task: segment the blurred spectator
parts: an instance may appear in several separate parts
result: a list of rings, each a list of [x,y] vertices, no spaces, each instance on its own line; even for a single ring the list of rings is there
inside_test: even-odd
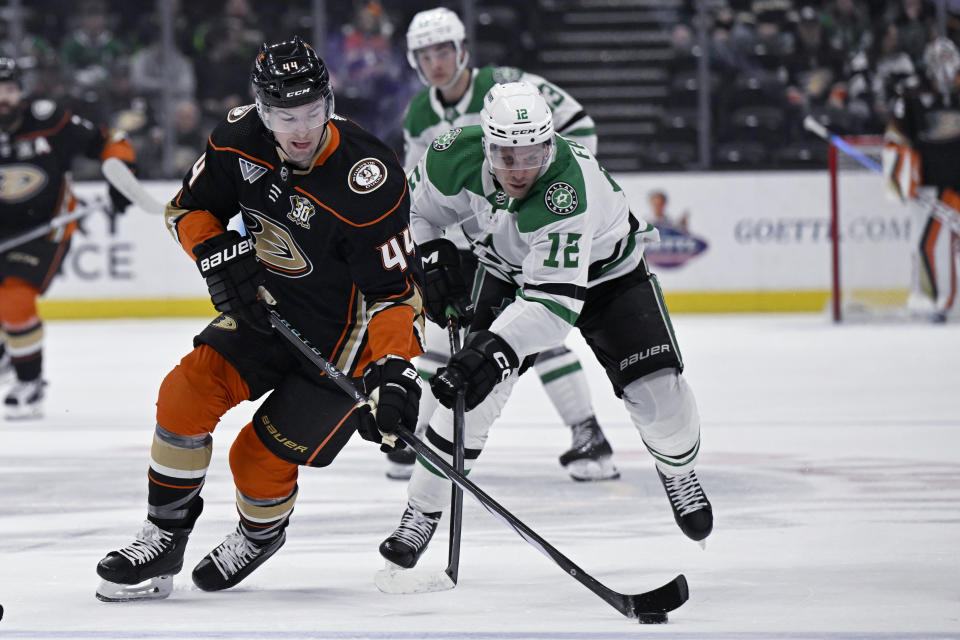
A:
[[[843,52],[848,59],[860,52],[866,51],[871,47],[873,38],[869,14],[862,0],[834,0],[822,15],[825,33],[833,47]]]
[[[787,95],[790,102],[800,106],[808,106],[825,103],[835,82],[840,79],[843,65],[842,55],[823,35],[823,29],[818,12],[809,4],[800,9],[797,27],[797,36],[794,51],[786,58],[786,67],[788,75],[788,84]]]
[[[188,172],[197,159],[199,151],[204,148],[207,138],[216,122],[203,120],[200,108],[192,100],[181,100],[175,104],[173,109],[174,137],[172,165],[172,175],[179,176]],[[152,129],[150,138],[144,146],[143,154],[138,157],[143,168],[143,176],[150,178],[161,178],[166,177],[163,172],[164,132],[159,126]]]
[[[922,62],[923,52],[928,42],[932,40],[935,35],[935,19],[934,10],[925,4],[923,0],[900,0],[899,4],[894,4],[891,10],[892,17],[898,29],[900,46],[910,57],[915,66],[919,67]]]
[[[195,33],[193,58],[195,63],[198,97],[204,116],[218,119],[235,106],[252,102],[249,83],[250,64],[265,39],[248,0],[225,0],[222,14],[200,24]]]
[[[406,104],[415,90],[401,68],[402,54],[394,50],[390,40],[393,27],[378,2],[367,2],[358,8],[351,23],[345,26],[337,37],[331,38],[327,62],[333,73],[338,112],[342,113],[390,144],[395,146],[401,129],[401,121]]]
[[[87,106],[97,101],[106,83],[110,66],[123,57],[125,53],[122,43],[108,27],[108,14],[106,2],[102,0],[84,0],[78,5],[79,26],[68,34],[60,48],[60,59],[65,77],[69,78],[68,89],[72,97],[77,101]]]
[[[174,101],[185,100],[194,100],[196,84],[193,62],[175,48],[165,53],[160,40],[154,40],[147,46],[139,50],[130,60],[130,78],[133,90],[148,99],[153,113],[161,113],[165,94],[171,94]]]

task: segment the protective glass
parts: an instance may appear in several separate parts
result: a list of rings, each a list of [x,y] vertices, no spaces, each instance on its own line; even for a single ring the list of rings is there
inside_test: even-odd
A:
[[[332,94],[313,102],[294,107],[278,107],[266,105],[258,100],[258,111],[265,126],[272,131],[279,133],[293,133],[311,130],[325,125],[334,112],[334,100]]]
[[[553,143],[548,141],[531,145],[519,146],[507,146],[494,143],[484,143],[487,160],[494,169],[516,170],[526,170],[540,168],[549,162],[551,148]]]

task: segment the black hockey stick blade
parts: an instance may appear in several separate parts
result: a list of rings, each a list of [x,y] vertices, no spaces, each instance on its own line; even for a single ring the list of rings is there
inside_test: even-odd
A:
[[[458,486],[478,500],[485,509],[512,528],[526,541],[556,563],[569,575],[585,586],[628,618],[639,619],[643,622],[666,622],[665,614],[682,606],[689,596],[686,580],[682,574],[657,589],[633,595],[621,594],[605,586],[573,562],[463,475],[457,472],[429,447],[406,428],[400,427],[396,433],[421,456]]]
[[[463,512],[463,491],[456,483],[452,483],[451,495],[450,530],[448,550],[448,564],[445,572],[455,586],[458,578]],[[453,466],[458,473],[464,474],[464,453],[465,399],[464,390],[458,392],[454,409],[453,436]],[[455,355],[460,349],[460,336],[455,314],[449,314],[448,319],[448,332],[451,356]]]
[[[621,594],[607,587],[587,573],[473,483],[463,474],[458,472],[406,427],[397,427],[396,434],[434,467],[449,478],[453,483],[476,498],[486,510],[515,530],[522,538],[561,567],[566,573],[585,586],[625,616],[643,622],[665,622],[667,612],[677,609],[687,601],[689,595],[685,577],[681,574],[666,584],[651,591],[630,595]],[[312,363],[327,373],[333,382],[359,403],[366,403],[370,400],[356,388],[348,377],[331,363],[276,311],[268,306],[271,323],[277,331],[304,355]],[[269,292],[262,291],[264,300],[270,301]]]

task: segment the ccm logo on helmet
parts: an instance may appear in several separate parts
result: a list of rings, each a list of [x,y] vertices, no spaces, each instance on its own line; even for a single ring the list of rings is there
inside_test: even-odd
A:
[[[512,130],[509,135],[522,135],[534,133],[536,132],[536,129],[520,129],[516,130]]]
[[[288,97],[293,97],[301,95],[310,92],[310,87],[294,91],[288,92],[285,97],[290,98]]]
[[[200,266],[201,271],[205,272],[227,262],[235,259],[240,255],[246,254],[254,249],[254,245],[252,239],[248,239],[207,257],[202,260]]]

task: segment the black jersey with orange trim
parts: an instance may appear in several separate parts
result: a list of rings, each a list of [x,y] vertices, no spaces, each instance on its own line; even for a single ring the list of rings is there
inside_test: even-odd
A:
[[[186,248],[204,239],[179,236],[199,227],[183,222],[211,214],[224,226],[237,212],[255,243],[257,254],[267,271],[267,287],[277,300],[283,313],[333,364],[354,375],[367,363],[389,353],[409,358],[422,353],[421,269],[409,231],[409,198],[405,175],[393,151],[354,123],[335,115],[328,125],[325,140],[309,171],[285,163],[252,105],[233,109],[211,134],[205,152],[184,179],[182,188],[167,208],[168,225]],[[209,236],[210,226],[201,226]]]
[[[38,226],[61,212],[70,201],[66,176],[75,157],[82,155],[99,160],[109,143],[106,132],[100,127],[49,100],[38,99],[22,101],[19,117],[10,130],[0,130],[0,236],[12,235],[22,230]]]
[[[921,157],[921,181],[923,185],[935,186],[941,189],[950,188],[960,192],[960,171],[956,170],[960,158],[960,94],[954,92],[948,98],[925,87],[920,90],[909,92],[897,98],[893,106],[892,127],[901,134]]]

